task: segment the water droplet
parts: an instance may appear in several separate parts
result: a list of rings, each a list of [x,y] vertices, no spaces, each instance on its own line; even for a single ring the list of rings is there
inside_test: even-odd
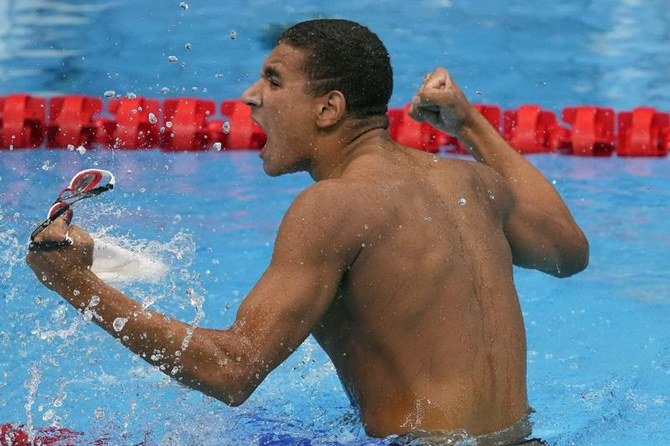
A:
[[[224,122],[223,125],[222,129],[225,135],[230,133],[231,126],[230,122]]]
[[[105,98],[110,98],[115,96],[116,94],[117,93],[113,90],[109,90],[105,91],[104,94],[103,94]]]
[[[366,224],[364,224],[364,228],[365,230],[369,229],[369,226]]]
[[[439,156],[435,155],[434,154],[432,160],[435,164],[436,163],[439,161]]]
[[[176,56],[172,55],[171,55],[169,56],[168,57],[168,61],[172,63],[174,63],[178,62],[178,58]]]
[[[146,189],[145,188],[141,188],[140,191],[141,193],[145,193],[146,191]]]
[[[184,10],[188,10],[189,9],[189,5],[185,2],[181,2],[179,6],[180,6],[180,8]]]
[[[165,127],[170,128],[172,128],[173,125],[171,121],[166,121],[165,123]]]
[[[365,243],[361,243],[361,247],[365,248],[366,246],[366,244]]]
[[[162,87],[160,91],[162,94],[166,94],[169,93],[170,89],[167,87]]]
[[[74,151],[75,147],[74,145],[69,144],[68,143],[67,148],[69,151]]]
[[[230,39],[235,40],[237,37],[237,32],[234,30],[233,29],[230,33]]]
[[[73,294],[74,296],[78,296],[80,295],[80,291],[76,289],[74,291],[73,289]]]
[[[223,74],[221,73],[216,73],[214,76],[216,79],[223,78]]]
[[[83,145],[80,145],[77,149],[78,153],[81,155],[85,154],[87,150]]]
[[[130,175],[133,173],[132,169],[127,169],[126,172],[129,176]]]
[[[467,205],[466,204],[467,202],[465,198],[461,198],[458,200],[458,204],[461,206]]]
[[[222,144],[219,142],[215,142],[213,145],[213,149],[218,152],[219,150],[220,152],[222,148]]]
[[[188,42],[186,44],[185,42],[184,48],[186,51],[190,51],[192,48],[192,44]]]
[[[86,309],[83,313],[83,319],[88,322],[92,320],[93,316],[93,312],[90,310]]]
[[[120,332],[124,327],[128,320],[127,318],[123,318],[119,317],[114,320],[112,326],[113,324],[113,327],[116,332]]]
[[[92,295],[89,303],[89,307],[93,307],[97,306],[100,302],[100,297],[96,295]]]
[[[52,163],[48,160],[47,160],[42,164],[41,168],[46,171],[48,171],[54,168],[55,166],[56,165]]]
[[[149,113],[148,115],[148,119],[151,124],[155,124],[159,121],[158,120],[154,113]]]
[[[137,98],[137,95],[135,93],[131,92],[130,92],[128,93],[127,93],[126,97],[131,100],[133,100]]]

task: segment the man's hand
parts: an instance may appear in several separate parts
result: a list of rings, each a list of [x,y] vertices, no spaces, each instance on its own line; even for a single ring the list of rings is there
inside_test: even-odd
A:
[[[64,217],[60,217],[53,222],[33,240],[35,248],[31,249],[26,256],[26,261],[33,270],[39,280],[50,289],[55,290],[59,284],[63,284],[74,271],[90,269],[93,258],[93,239],[79,227],[68,225]],[[49,242],[55,243],[62,242],[68,239],[71,240],[71,244],[66,244],[56,249],[39,250],[40,243]]]
[[[445,68],[437,68],[431,73],[424,75],[424,81],[412,99],[412,103],[409,113],[412,118],[419,122],[427,122],[438,129],[453,135],[457,135],[473,109],[464,94],[452,79]]]

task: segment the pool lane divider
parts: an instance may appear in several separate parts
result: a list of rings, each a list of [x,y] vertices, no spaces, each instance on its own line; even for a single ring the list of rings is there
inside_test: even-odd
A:
[[[266,143],[266,137],[261,127],[251,120],[251,109],[240,100],[223,100],[217,114],[217,104],[212,100],[193,98],[173,98],[162,101],[130,95],[108,99],[79,95],[56,96],[48,99],[24,94],[0,95],[0,150],[32,148],[71,149],[76,147],[129,150],[160,148],[165,151],[258,150]],[[579,156],[599,156],[662,157],[667,155],[670,148],[670,114],[648,107],[639,107],[629,111],[616,112],[611,108],[591,106],[566,107],[560,112],[561,123],[556,114],[537,105],[522,105],[515,109],[503,110],[495,105],[475,104],[475,106],[512,147],[521,153],[558,153]],[[455,137],[435,129],[426,123],[417,123],[408,116],[409,104],[401,108],[389,110],[390,134],[396,141],[407,146],[434,153],[442,149],[459,153],[467,152]],[[103,101],[106,102],[106,114],[103,114]]]

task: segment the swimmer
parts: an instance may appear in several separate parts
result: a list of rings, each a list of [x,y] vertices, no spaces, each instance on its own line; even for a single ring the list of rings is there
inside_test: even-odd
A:
[[[95,322],[139,356],[178,381],[233,406],[241,405],[264,379],[311,334],[329,356],[351,401],[359,410],[366,433],[377,438],[395,435],[398,442],[448,443],[457,431],[481,444],[540,444],[531,439],[526,384],[526,343],[524,325],[513,278],[513,264],[565,278],[583,270],[588,262],[588,243],[559,194],[535,168],[507,144],[470,103],[444,67],[427,74],[412,101],[411,116],[459,137],[476,161],[441,158],[402,146],[390,139],[386,112],[393,84],[389,54],[376,35],[357,23],[341,20],[315,20],[298,24],[285,31],[263,65],[260,78],[241,95],[252,111],[252,117],[267,133],[267,144],[260,153],[266,174],[273,176],[304,170],[316,181],[295,199],[280,224],[270,265],[241,304],[234,324],[227,328],[196,328],[187,349],[180,350],[189,325],[144,310],[140,304],[102,281],[90,269],[94,244],[88,234],[60,218],[36,237],[47,242],[63,240],[68,231],[73,243],[55,250],[28,252],[27,260],[39,279],[81,311],[94,294],[100,297]],[[128,319],[123,329],[117,332],[112,325],[116,318]]]

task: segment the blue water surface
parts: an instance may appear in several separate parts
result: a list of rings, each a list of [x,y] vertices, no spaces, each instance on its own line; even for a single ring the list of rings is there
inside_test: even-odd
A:
[[[377,444],[364,435],[326,357],[311,339],[265,381],[245,406],[232,408],[183,388],[134,357],[108,335],[84,320],[56,295],[42,288],[22,261],[29,232],[42,217],[50,197],[43,191],[56,191],[78,169],[98,164],[118,173],[118,188],[100,199],[81,204],[74,221],[94,233],[102,228],[122,243],[125,239],[158,241],[157,256],[171,265],[171,272],[162,285],[126,285],[123,290],[141,300],[159,296],[154,308],[189,322],[196,318],[197,310],[185,292],[190,288],[204,298],[202,327],[223,327],[232,322],[237,306],[268,264],[276,228],[293,197],[312,180],[303,174],[271,179],[265,176],[255,152],[168,154],[157,151],[137,152],[15,151],[0,158],[1,214],[0,229],[4,318],[0,320],[1,370],[0,420],[46,426],[56,423],[87,433],[93,438],[110,437],[126,444],[145,440],[150,444],[232,444],[236,438],[245,438],[252,444]],[[536,272],[517,270],[517,282],[528,333],[529,398],[537,412],[534,416],[536,432],[559,445],[658,444],[670,433],[667,422],[670,375],[670,291],[667,264],[670,240],[667,224],[670,184],[668,159],[595,159],[537,155],[530,159],[557,185],[591,242],[591,264],[584,273],[569,279],[555,279]]]
[[[0,285],[3,309],[0,328],[0,421],[36,427],[61,426],[84,433],[81,444],[103,438],[110,444],[240,444],[349,445],[386,443],[366,437],[325,355],[311,338],[269,377],[245,405],[234,409],[179,386],[135,357],[99,329],[83,319],[58,296],[41,287],[23,261],[28,236],[56,194],[76,170],[96,166],[114,171],[119,182],[115,191],[78,207],[74,222],[97,234],[105,233],[126,246],[147,248],[171,267],[161,284],[123,286],[127,293],[170,315],[208,328],[230,325],[240,302],[268,264],[277,225],[290,202],[311,180],[303,174],[271,179],[264,176],[256,152],[170,154],[159,152],[17,150],[0,152]],[[584,103],[610,106],[620,111],[642,104],[670,110],[670,45],[670,11],[665,0],[460,2],[455,0],[324,2],[316,1],[190,2],[187,10],[177,1],[86,1],[0,0],[0,94],[23,91],[39,95],[83,93],[101,97],[107,90],[156,97],[194,96],[219,100],[236,97],[254,79],[277,31],[287,24],[319,16],[351,18],[366,23],[382,37],[391,52],[395,70],[394,107],[407,102],[423,74],[437,65],[447,65],[473,101],[511,106],[535,102],[553,110]],[[536,433],[557,445],[661,445],[670,437],[670,231],[670,161],[663,159],[592,159],[547,155],[528,158],[556,185],[591,241],[591,264],[583,274],[561,281],[533,271],[517,270],[516,277],[528,334],[528,383]],[[203,299],[191,301],[187,289]]]

